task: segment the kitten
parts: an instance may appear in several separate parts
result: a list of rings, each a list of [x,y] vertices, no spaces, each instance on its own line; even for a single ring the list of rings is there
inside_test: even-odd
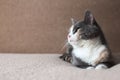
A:
[[[62,59],[73,64],[74,65],[81,68],[88,69],[104,69],[112,67],[114,64],[114,62],[112,60],[111,52],[106,41],[104,37],[104,35],[101,29],[97,23],[93,15],[90,11],[86,11],[85,14],[84,20],[82,21],[76,21],[73,19],[71,19],[72,23],[72,25],[69,31],[67,45],[67,49],[66,53],[65,53],[61,56],[59,57]]]

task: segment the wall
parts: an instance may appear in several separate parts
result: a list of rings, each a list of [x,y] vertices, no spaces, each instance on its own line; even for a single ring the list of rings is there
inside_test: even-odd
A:
[[[86,10],[87,9],[91,10],[96,18],[96,19],[103,30],[111,48],[113,52],[120,52],[120,25],[120,1],[118,0],[69,0],[0,0],[0,52],[30,52],[34,52],[38,53],[43,52],[59,52],[64,44],[66,39],[67,31],[71,25],[70,20],[71,17],[78,19],[78,20],[83,19],[85,9]]]

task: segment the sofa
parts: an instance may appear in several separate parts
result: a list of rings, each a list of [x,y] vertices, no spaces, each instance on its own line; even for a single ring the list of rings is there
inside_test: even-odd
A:
[[[8,53],[4,54],[0,54],[0,80],[119,80],[120,78],[120,65],[119,63],[114,66],[113,67],[109,69],[97,70],[92,69],[90,70],[78,68],[74,66],[67,62],[63,61],[60,59],[59,58],[60,54],[47,54],[49,53],[43,54],[38,53],[36,54],[19,54]],[[120,55],[117,55],[116,58],[116,60],[118,63],[120,59]]]

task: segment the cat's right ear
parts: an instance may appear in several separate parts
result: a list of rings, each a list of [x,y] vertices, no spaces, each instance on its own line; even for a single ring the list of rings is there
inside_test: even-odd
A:
[[[75,25],[77,21],[72,18],[71,17],[71,21],[72,25]]]
[[[87,24],[93,24],[94,22],[94,17],[92,13],[90,12],[92,11],[87,10],[85,13],[84,22]]]

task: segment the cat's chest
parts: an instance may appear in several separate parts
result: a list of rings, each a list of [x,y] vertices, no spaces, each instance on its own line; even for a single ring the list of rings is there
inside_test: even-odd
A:
[[[102,51],[106,49],[105,46],[97,45],[99,46],[94,46],[90,47],[92,46],[88,47],[84,47],[74,48],[72,52],[72,53],[76,58],[80,59],[85,62],[91,64],[93,64],[95,61],[96,63],[97,57],[98,59]]]
[[[88,48],[77,48],[72,50],[74,51],[72,52],[74,56],[75,55],[77,58],[86,59],[84,58],[89,58],[93,55],[92,51]]]
[[[85,62],[90,64],[94,63],[97,58],[98,58],[100,53],[95,50],[96,49],[91,48],[87,47],[89,48],[81,48],[73,49],[72,54],[77,58]]]

